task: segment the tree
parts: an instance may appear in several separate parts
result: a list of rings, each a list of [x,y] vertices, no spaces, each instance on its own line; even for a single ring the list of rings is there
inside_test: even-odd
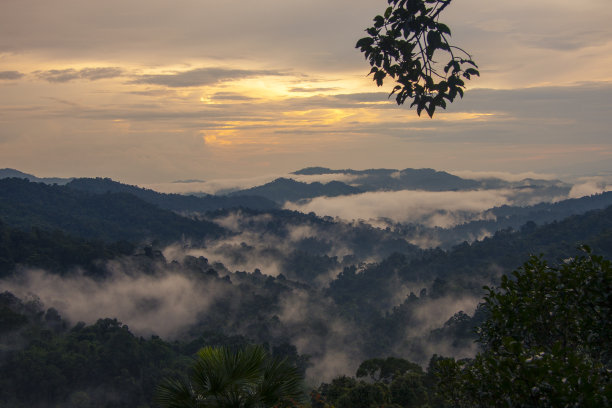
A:
[[[156,401],[161,407],[168,408],[203,407],[251,408],[268,407],[279,405],[290,405],[292,401],[300,398],[302,394],[301,377],[296,369],[283,360],[270,357],[262,346],[249,346],[234,352],[228,347],[205,347],[199,351],[188,378],[167,379],[159,385]]]
[[[389,96],[396,95],[396,104],[401,105],[409,98],[413,100],[410,106],[416,106],[418,116],[424,109],[431,118],[437,107],[446,108],[447,101],[452,103],[457,95],[463,97],[465,85],[464,80],[479,75],[478,67],[466,51],[449,43],[451,32],[448,26],[438,21],[442,11],[450,4],[452,0],[387,0],[389,5],[383,15],[379,15],[374,18],[374,26],[365,30],[369,36],[361,39],[356,44],[372,67],[370,73],[378,86],[382,86],[385,78],[389,75],[396,83]],[[445,52],[450,59],[444,64],[439,64],[433,57],[441,52]]]
[[[311,404],[313,408],[327,408],[331,407],[344,408],[422,408],[429,407],[430,397],[425,374],[419,365],[403,359],[394,357],[389,357],[385,359],[378,358],[366,360],[361,363],[356,373],[356,378],[343,376],[333,379],[330,384],[323,383],[317,390],[311,393]]]
[[[437,367],[441,389],[449,403],[456,407],[604,407],[612,405],[612,342],[611,318],[612,314],[612,269],[609,261],[594,255],[585,247],[585,254],[552,267],[538,257],[533,257],[510,277],[503,276],[499,289],[485,288],[488,293],[484,298],[484,304],[488,312],[488,319],[481,325],[479,341],[484,348],[472,361],[455,362],[451,359],[439,361]]]
[[[422,375],[422,369],[418,364],[399,358],[393,357],[389,357],[385,359],[376,358],[367,360],[361,363],[356,373],[357,378],[369,377],[373,382],[381,382],[388,384],[397,377],[401,376],[408,372],[412,372],[417,374]]]

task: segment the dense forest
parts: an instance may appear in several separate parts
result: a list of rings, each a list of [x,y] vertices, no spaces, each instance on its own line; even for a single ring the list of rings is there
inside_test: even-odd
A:
[[[207,197],[166,195],[101,179],[77,179],[58,186],[12,178],[0,180],[0,407],[152,407],[156,385],[164,378],[185,374],[196,352],[205,346],[227,346],[238,349],[248,344],[261,344],[274,356],[285,357],[307,378],[304,403],[314,407],[451,406],[449,390],[440,386],[440,379],[450,383],[477,375],[477,370],[490,369],[486,359],[471,365],[463,359],[500,353],[498,344],[475,329],[493,325],[492,307],[482,300],[498,293],[482,288],[511,288],[506,277],[534,255],[542,255],[530,264],[567,265],[569,260],[585,257],[580,245],[589,245],[591,253],[612,259],[612,211],[607,194],[532,206],[495,208],[491,234],[480,240],[467,240],[468,223],[436,232],[453,236],[443,248],[420,247],[409,243],[411,234],[423,226],[403,224],[381,228],[360,220],[352,222],[258,205],[265,200],[236,195],[229,201],[217,200],[215,206],[206,208]],[[597,379],[609,390],[605,376]],[[609,298],[609,287],[598,285]],[[575,269],[590,270],[582,262]]]

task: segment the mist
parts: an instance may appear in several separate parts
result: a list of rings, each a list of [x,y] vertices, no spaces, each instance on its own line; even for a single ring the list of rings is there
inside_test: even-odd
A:
[[[101,318],[113,317],[128,325],[135,334],[145,336],[154,334],[169,339],[175,339],[183,335],[187,328],[197,322],[199,315],[206,312],[213,301],[227,295],[227,288],[215,282],[206,282],[175,271],[159,270],[151,275],[120,265],[110,265],[111,275],[103,280],[95,280],[80,273],[67,276],[60,276],[40,270],[26,270],[17,278],[2,281],[2,288],[9,291],[22,298],[37,296],[45,306],[57,309],[63,317],[73,324],[81,321],[91,325]]]
[[[353,373],[363,360],[374,357],[368,338],[377,334],[343,313],[339,305],[325,293],[325,286],[320,289],[284,280],[275,280],[276,284],[285,287],[271,308],[254,310],[252,304],[257,296],[271,296],[267,289],[253,284],[253,279],[268,280],[270,270],[254,258],[252,266],[262,270],[260,275],[221,271],[212,259],[210,263],[204,259],[188,258],[193,254],[198,255],[198,249],[182,249],[177,244],[164,249],[164,253],[174,257],[149,263],[130,258],[107,262],[108,275],[104,279],[90,277],[80,270],[63,276],[36,269],[24,270],[16,277],[0,281],[0,287],[23,299],[38,298],[46,308],[55,308],[71,325],[81,321],[91,325],[101,318],[116,318],[128,327],[137,336],[157,335],[167,340],[185,339],[201,330],[227,330],[227,335],[240,334],[259,342],[271,340],[257,337],[262,327],[269,327],[270,333],[277,342],[288,341],[297,347],[298,353],[310,356],[307,378],[313,383],[330,380],[336,376]],[[472,312],[479,300],[472,296],[449,296],[438,298],[424,298],[410,306],[404,335],[379,353],[390,353],[425,365],[432,353],[454,356],[464,356],[473,351],[470,347],[458,349],[444,342],[428,340],[429,332],[439,327],[458,311]],[[406,308],[403,302],[413,290],[428,286],[429,282],[393,283],[388,285],[388,303],[393,307],[386,312],[395,313]],[[202,270],[214,265],[221,272],[204,275],[189,267],[189,262],[199,262]],[[309,234],[304,230],[296,231],[295,236]],[[380,309],[381,318],[385,311]]]
[[[497,190],[457,191],[445,192],[416,191],[370,192],[350,196],[330,197],[317,197],[305,203],[286,203],[284,208],[308,213],[313,212],[320,216],[327,216],[336,217],[346,220],[373,220],[384,218],[403,223],[416,223],[431,227],[438,227],[447,228],[483,217],[482,213],[492,207],[511,204],[514,193],[511,189]]]
[[[598,194],[609,191],[612,191],[612,183],[609,178],[601,177],[592,177],[588,178],[582,178],[575,184],[573,186],[569,193],[569,198],[577,198],[591,195]]]

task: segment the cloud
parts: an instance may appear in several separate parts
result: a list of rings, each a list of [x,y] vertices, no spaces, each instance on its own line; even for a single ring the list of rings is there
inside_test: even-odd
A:
[[[242,101],[250,101],[258,99],[256,98],[250,97],[248,96],[233,92],[216,92],[212,97],[213,100],[219,100]]]
[[[85,68],[80,70],[79,73],[81,78],[90,80],[92,81],[102,79],[112,78],[121,76],[123,74],[123,70],[121,68],[113,67],[101,67],[97,68]]]
[[[222,82],[262,76],[282,76],[287,75],[278,71],[268,70],[250,70],[226,68],[201,68],[180,72],[175,72],[168,74],[142,75],[131,81],[131,83],[138,84],[148,84],[165,86],[170,87],[195,87],[209,85],[213,85]]]
[[[571,189],[568,195],[570,199],[571,198],[578,198],[602,193],[608,191],[612,191],[612,185],[605,181],[597,180],[593,180],[575,184]]]
[[[90,324],[100,318],[113,317],[128,325],[133,332],[138,335],[156,334],[171,339],[180,336],[187,327],[197,322],[199,315],[205,312],[215,300],[224,296],[226,288],[222,285],[210,281],[206,282],[174,271],[160,271],[148,275],[138,271],[136,266],[115,264],[113,275],[103,280],[95,280],[81,275],[61,276],[33,270],[25,272],[18,278],[2,281],[2,287],[22,298],[32,293],[39,297],[46,307],[54,307],[73,324],[81,320]]]
[[[80,78],[78,71],[74,69],[65,69],[61,70],[51,70],[40,72],[35,72],[36,75],[41,79],[51,82],[62,83],[72,81]]]
[[[461,170],[450,170],[449,173],[464,178],[478,180],[496,178],[510,182],[515,182],[527,179],[550,180],[555,180],[558,176],[552,174],[548,174],[533,172],[526,172],[516,173],[496,171],[483,171]]]
[[[281,299],[278,317],[286,328],[292,344],[296,345],[299,353],[310,355],[311,366],[307,371],[307,378],[318,382],[328,381],[339,375],[352,375],[363,360],[375,357],[367,354],[368,343],[376,334],[363,332],[371,329],[360,326],[349,318],[343,316],[336,304],[328,298],[302,290],[295,290]],[[457,347],[451,344],[454,339],[444,339],[440,342],[431,342],[428,337],[432,329],[439,328],[457,312],[462,311],[471,315],[480,301],[478,297],[466,295],[457,297],[451,296],[433,299],[424,298],[409,306],[409,319],[404,330],[404,334],[393,340],[393,344],[388,344],[389,350],[395,355],[423,365],[427,364],[432,354],[464,358],[475,355],[476,348],[473,344],[463,347]],[[406,293],[402,292],[402,298],[406,299]],[[407,308],[403,303],[399,308]],[[399,299],[399,287],[397,293]]]
[[[421,223],[428,226],[450,227],[480,217],[484,211],[492,207],[511,203],[512,191],[508,190],[491,190],[438,192],[406,191],[392,192],[370,192],[348,196],[332,197],[317,197],[304,204],[292,203],[286,203],[284,208],[305,212],[314,212],[320,216],[328,216],[337,217],[347,220],[388,218],[398,222],[410,222]]]
[[[360,334],[360,329],[347,319],[340,318],[336,305],[330,299],[314,295],[306,291],[296,289],[281,299],[279,317],[281,322],[287,327],[291,342],[297,347],[299,353],[309,355],[312,366],[307,369],[306,377],[311,380],[322,381],[328,381],[341,374],[350,374],[356,370],[361,361],[365,358],[361,350],[362,342]]]
[[[84,68],[80,70],[76,70],[71,68],[68,69],[58,70],[36,71],[35,73],[38,78],[55,83],[63,83],[79,79],[86,79],[92,81],[103,79],[114,78],[123,75],[123,69],[115,67],[99,67],[95,68]]]
[[[334,174],[325,174],[305,175],[301,175],[291,174],[287,177],[295,180],[300,182],[309,183],[317,182],[324,183],[328,183],[332,181],[338,181],[343,182],[349,184],[359,178],[361,176],[354,174],[336,173]]]
[[[17,71],[0,71],[0,80],[16,80],[22,78],[26,74],[21,73]]]
[[[232,191],[250,188],[270,182],[280,177],[286,176],[286,172],[281,174],[265,174],[251,177],[235,178],[220,178],[212,180],[199,182],[190,182],[186,183],[178,181],[166,183],[141,184],[141,186],[147,188],[166,193],[177,193],[182,194],[189,193],[202,192],[212,194],[221,193],[225,191]]]
[[[336,90],[339,88],[331,87],[322,88],[320,87],[311,88],[301,87],[294,87],[289,89],[289,92],[304,93],[308,93],[327,92]]]

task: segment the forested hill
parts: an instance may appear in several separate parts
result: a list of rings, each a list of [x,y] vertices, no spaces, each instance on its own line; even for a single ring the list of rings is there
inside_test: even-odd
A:
[[[107,178],[79,178],[72,181],[66,185],[73,189],[84,191],[96,194],[113,193],[128,193],[137,197],[142,200],[162,208],[178,212],[201,213],[226,208],[235,208],[239,207],[248,208],[259,210],[268,210],[278,208],[278,204],[271,200],[254,194],[247,194],[236,197],[205,195],[199,194],[197,197],[192,195],[169,194],[161,193],[155,191],[117,182]]]
[[[72,178],[46,177],[42,178],[10,168],[0,169],[0,179],[9,178],[17,178],[26,179],[30,181],[48,184],[55,184],[62,185],[66,184],[74,179]]]
[[[0,212],[2,221],[11,226],[27,230],[33,227],[48,230],[60,230],[81,238],[98,239],[111,242],[123,240],[138,242],[156,240],[162,243],[176,242],[185,237],[200,241],[206,238],[219,237],[224,229],[211,222],[193,220],[180,216],[169,210],[162,209],[131,194],[125,193],[113,193],[97,194],[76,190],[67,186],[49,185],[38,183],[33,183],[23,179],[10,178],[0,180]]]
[[[105,261],[123,256],[130,256],[135,253],[136,245],[127,241],[108,243],[98,240],[87,240],[69,235],[59,230],[46,230],[34,227],[28,230],[24,230],[10,227],[0,220],[0,279],[12,275],[21,268],[26,267],[39,268],[62,275],[78,269],[82,270],[87,276],[106,276]]]
[[[456,246],[447,252],[439,249],[423,251],[419,257],[408,257],[398,253],[389,257],[382,262],[367,265],[359,270],[348,268],[330,283],[329,293],[334,298],[356,304],[384,305],[383,299],[390,299],[394,288],[388,285],[388,281],[419,282],[438,281],[438,296],[450,291],[469,292],[480,295],[482,285],[494,282],[501,273],[508,273],[517,268],[532,255],[542,255],[551,262],[560,262],[579,253],[579,246],[586,245],[592,248],[593,252],[609,258],[612,257],[612,206],[605,209],[592,211],[538,227],[535,223],[527,223],[519,231],[501,230],[492,237],[470,244],[466,243]]]
[[[603,209],[612,205],[612,192],[605,192],[600,194],[564,200],[552,203],[545,202],[529,206],[507,206],[495,207],[485,211],[483,219],[475,220],[446,229],[438,228],[429,228],[412,224],[399,224],[395,226],[396,231],[402,233],[406,238],[418,240],[427,237],[433,242],[437,242],[439,246],[445,249],[449,249],[453,246],[466,240],[472,241],[477,237],[482,237],[486,235],[492,235],[497,231],[508,229],[518,229],[529,221],[541,226],[545,224],[563,220],[573,215],[580,215],[592,210]]]
[[[457,190],[466,190],[480,188],[484,186],[477,180],[466,179],[456,176],[444,171],[437,171],[433,169],[426,168],[418,169],[407,168],[403,170],[389,169],[379,169],[357,170],[350,169],[340,170],[336,170],[320,167],[311,167],[296,171],[292,174],[299,175],[315,175],[342,174],[352,176],[351,184],[353,183],[361,189],[367,191],[390,190],[401,190],[405,189],[412,190],[440,191]]]
[[[571,216],[562,221],[539,226],[532,222],[526,224],[519,230],[515,231],[510,229],[499,231],[493,236],[480,241],[458,245],[448,251],[438,249],[423,251],[418,258],[396,254],[391,256],[382,262],[368,265],[359,271],[347,269],[331,282],[329,291],[330,295],[338,299],[350,299],[351,303],[374,305],[380,303],[380,299],[389,299],[393,289],[387,283],[392,279],[398,279],[403,282],[426,282],[430,280],[436,281],[437,295],[441,296],[452,292],[482,294],[482,284],[494,283],[502,273],[509,273],[522,265],[531,255],[542,256],[551,263],[561,262],[580,253],[580,245],[587,245],[596,253],[608,258],[612,258],[612,206],[602,210],[594,210],[582,215]]]
[[[364,191],[414,190],[435,191],[452,191],[482,189],[497,189],[501,188],[520,189],[526,188],[547,190],[560,196],[565,195],[569,192],[571,185],[558,180],[532,179],[528,178],[516,181],[509,181],[494,177],[474,179],[460,177],[447,172],[426,168],[417,169],[407,168],[402,170],[390,169],[379,169],[357,170],[350,169],[336,170],[320,167],[309,167],[292,173],[299,176],[313,176],[336,175],[340,180],[349,178],[350,184]]]
[[[334,181],[324,184],[319,182],[307,183],[301,182],[286,178],[279,178],[269,183],[255,187],[230,193],[229,197],[242,197],[250,195],[265,197],[278,203],[284,203],[287,201],[295,201],[322,196],[331,197],[361,193],[365,191],[363,190],[338,181]]]

